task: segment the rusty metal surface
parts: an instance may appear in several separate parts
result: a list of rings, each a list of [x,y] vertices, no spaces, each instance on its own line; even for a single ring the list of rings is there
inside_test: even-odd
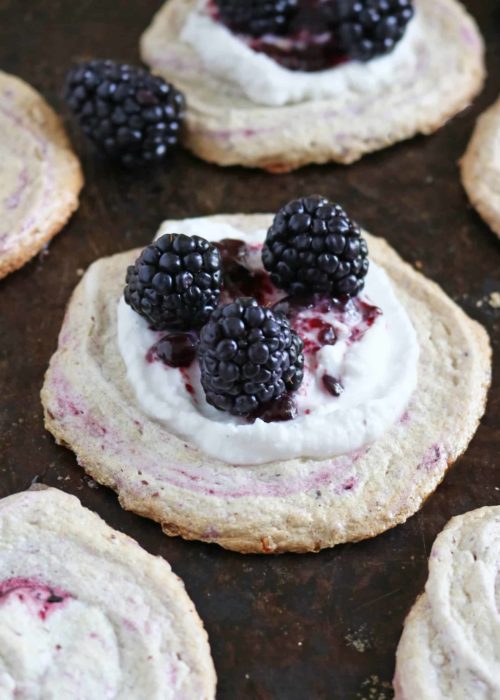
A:
[[[43,428],[39,391],[50,355],[54,350],[67,299],[83,269],[96,258],[148,242],[161,219],[219,212],[273,211],[290,197],[318,191],[339,201],[371,232],[385,236],[406,259],[416,264],[490,331],[495,351],[499,350],[500,311],[488,303],[489,294],[500,289],[500,244],[468,206],[458,179],[456,162],[464,150],[477,114],[494,100],[500,88],[500,8],[495,0],[470,0],[466,3],[478,20],[488,43],[488,86],[476,103],[433,137],[418,138],[369,157],[351,167],[309,167],[291,175],[277,176],[235,168],[223,170],[180,152],[167,166],[139,174],[121,171],[100,160],[73,127],[70,132],[83,162],[87,182],[79,211],[64,232],[54,240],[48,252],[0,283],[0,497],[27,488],[35,478],[73,493],[115,527],[136,538],[148,551],[165,556],[183,579],[208,629],[219,680],[218,697],[225,700],[389,699],[395,651],[404,617],[424,583],[430,545],[449,517],[485,504],[500,503],[500,479],[497,475],[500,447],[500,363],[496,353],[494,382],[485,418],[468,450],[422,510],[407,523],[371,541],[339,547],[316,555],[275,557],[239,556],[212,546],[165,538],[157,525],[121,510],[114,493],[86,479],[70,451],[57,447]],[[160,4],[154,0],[122,4],[107,0],[28,0],[0,0],[0,67],[29,81],[61,112],[60,86],[69,61],[96,56],[138,61],[138,36]]]

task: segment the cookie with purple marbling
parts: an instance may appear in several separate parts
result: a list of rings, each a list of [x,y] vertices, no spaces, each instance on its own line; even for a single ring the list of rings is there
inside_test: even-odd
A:
[[[213,4],[207,0],[169,0],[157,14],[141,41],[141,55],[153,71],[174,82],[187,96],[185,145],[202,158],[225,166],[238,164],[278,172],[288,171],[309,163],[341,162],[350,164],[365,154],[419,134],[431,134],[471,102],[484,83],[483,43],[476,24],[457,0],[415,0],[415,15],[410,21],[403,37],[392,53],[375,58],[365,63],[343,60],[332,68],[315,72],[291,71],[261,51],[252,50],[256,39],[235,34],[213,18]],[[276,50],[283,46],[283,37],[276,37]]]
[[[79,464],[96,480],[116,490],[123,507],[160,522],[166,534],[213,542],[240,552],[312,551],[373,536],[405,520],[417,510],[442,479],[449,465],[465,450],[483,413],[491,368],[488,335],[435,285],[402,261],[384,240],[366,235],[372,258],[364,292],[344,306],[295,313],[294,328],[302,335],[306,356],[304,381],[295,395],[297,412],[293,421],[274,416],[250,422],[218,412],[204,400],[197,363],[174,369],[160,362],[162,336],[122,301],[125,273],[140,251],[134,250],[97,261],[90,267],[73,294],[42,392],[46,426],[59,442],[75,451]],[[207,239],[232,239],[237,283],[269,306],[275,302],[275,290],[259,265],[261,246],[272,219],[271,215],[229,215],[165,222],[160,232],[198,233]],[[242,270],[237,238],[245,245],[246,268]],[[324,382],[328,371],[340,374],[330,382]]]
[[[78,196],[83,184],[83,178],[79,162],[71,148],[60,119],[39,93],[19,78],[0,72],[0,136],[2,159],[0,165],[0,201],[2,208],[0,231],[0,278],[19,268],[34,256],[61,230],[78,206]]]
[[[61,698],[143,700],[147,698],[195,698],[211,700],[215,697],[215,675],[206,633],[181,581],[162,558],[149,555],[134,540],[111,528],[95,514],[81,506],[78,499],[53,488],[39,487],[0,500],[0,696],[5,700],[13,698]]]
[[[396,672],[394,680],[395,700],[463,700],[470,698],[481,700],[494,700],[500,696],[500,640],[498,574],[498,566],[500,551],[500,506],[489,506],[452,518],[435,540],[429,561],[429,573],[424,592],[417,600],[406,620],[397,652]]]
[[[500,99],[485,112],[479,118],[466,152],[461,161],[461,168],[462,182],[470,200],[481,216],[496,234],[500,237]]]

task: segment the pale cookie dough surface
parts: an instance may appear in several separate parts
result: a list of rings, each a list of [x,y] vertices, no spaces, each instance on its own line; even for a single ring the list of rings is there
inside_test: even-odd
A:
[[[122,506],[160,522],[166,534],[215,542],[227,548],[245,552],[313,551],[343,542],[371,537],[405,520],[417,510],[442,479],[448,467],[466,448],[482,415],[490,379],[490,349],[487,334],[481,326],[467,317],[437,286],[407,266],[383,240],[366,235],[372,259],[386,270],[415,328],[420,345],[419,384],[406,414],[379,440],[363,451],[323,460],[297,459],[254,466],[231,465],[211,458],[167,432],[165,428],[142,413],[129,383],[117,343],[117,304],[123,291],[126,268],[139,254],[138,249],[94,262],[76,289],[68,307],[57,350],[50,363],[42,393],[46,426],[59,442],[73,449],[81,466],[98,481],[117,490]],[[230,215],[210,218],[249,232],[269,228],[272,215]],[[165,226],[182,232],[182,222],[167,222]]]
[[[4,498],[0,502],[0,697],[4,700],[45,700],[71,698],[82,700],[212,700],[215,696],[215,676],[206,634],[182,583],[163,559],[149,555],[132,539],[108,526],[95,514],[81,506],[78,499],[55,489],[43,487]]]
[[[78,206],[78,196],[83,184],[83,177],[78,159],[72,151],[60,119],[39,93],[22,80],[0,71],[0,198],[0,278],[22,266],[35,255],[61,230]]]
[[[332,161],[351,163],[365,154],[419,134],[430,134],[469,104],[484,83],[483,43],[475,23],[457,0],[416,0],[416,11],[423,26],[420,40],[415,43],[415,60],[409,62],[409,74],[399,74],[375,93],[370,89],[353,86],[342,95],[335,98],[314,100],[286,106],[268,107],[253,103],[236,87],[209,74],[194,49],[179,38],[189,12],[196,6],[196,0],[169,0],[158,13],[140,41],[142,58],[153,70],[172,82],[186,94],[188,107],[185,144],[198,156],[221,165],[241,165],[277,171],[288,171],[306,164]]]
[[[423,595],[419,597],[406,620],[402,637],[398,647],[395,681],[395,700],[497,700],[500,696],[500,620],[499,616],[500,596],[499,578],[500,546],[500,506],[491,506],[472,511],[452,519],[438,536],[433,546],[429,563],[429,575]]]
[[[500,237],[500,97],[496,103],[483,114],[479,118],[466,152],[461,161],[462,182],[472,204],[495,233]]]

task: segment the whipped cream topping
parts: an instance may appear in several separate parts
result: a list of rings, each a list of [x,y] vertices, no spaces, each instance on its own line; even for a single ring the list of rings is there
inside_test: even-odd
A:
[[[159,361],[151,362],[150,349],[165,334],[152,331],[145,320],[135,312],[121,299],[117,308],[118,345],[139,405],[148,416],[164,424],[169,431],[194,445],[207,455],[233,464],[256,464],[295,458],[325,458],[353,452],[367,446],[385,432],[404,412],[416,386],[419,349],[415,332],[406,312],[398,300],[386,273],[372,262],[363,293],[341,309],[308,309],[297,314],[292,323],[305,341],[306,361],[304,382],[294,396],[299,415],[291,421],[267,423],[258,418],[253,423],[217,410],[206,402],[196,361],[187,369],[170,368]],[[229,224],[200,219],[179,221],[175,229],[189,235],[198,234],[211,241],[227,238],[244,240],[250,251],[246,265],[255,270],[261,269],[260,250],[266,233],[263,229],[244,234]],[[314,318],[334,328],[337,339],[334,345],[318,346]],[[325,389],[324,375],[337,379],[344,389],[340,396],[334,396]],[[362,310],[364,305],[379,307],[382,313],[373,314],[368,324]],[[265,301],[271,303],[285,296],[276,289]],[[163,226],[158,235],[169,231]]]
[[[210,73],[236,87],[251,101],[258,105],[279,106],[310,100],[319,100],[344,95],[349,92],[377,95],[383,88],[412,73],[419,56],[418,45],[425,40],[425,33],[417,11],[408,26],[404,36],[391,53],[374,59],[366,63],[351,61],[326,70],[314,72],[290,71],[266,55],[255,51],[239,37],[212,17],[208,0],[201,0],[189,14],[180,36],[197,54]]]

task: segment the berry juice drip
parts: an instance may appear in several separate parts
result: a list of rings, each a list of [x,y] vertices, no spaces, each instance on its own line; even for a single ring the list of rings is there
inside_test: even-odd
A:
[[[167,334],[163,337],[154,345],[149,350],[146,357],[148,363],[159,360],[170,367],[176,368],[187,367],[194,361],[199,340],[198,334],[194,332],[173,332]]]
[[[224,239],[218,242],[214,243],[220,252],[224,277],[224,289],[232,298],[243,297],[253,297],[262,305],[266,305],[266,301],[275,291],[268,274],[263,270],[251,271],[244,264],[248,254],[248,247],[243,241],[232,239]]]
[[[291,420],[297,417],[297,407],[292,394],[284,394],[284,395],[268,404],[250,416],[249,415],[248,421],[253,423],[258,417],[266,423],[275,422],[283,422]]]
[[[357,298],[351,299],[346,298],[339,300],[330,299],[316,295],[308,297],[288,297],[275,304],[273,310],[286,314],[294,328],[304,340],[304,350],[307,355],[314,355],[325,345],[334,345],[337,339],[334,327],[324,317],[333,313],[335,319],[349,328],[349,336],[346,340],[351,343],[360,341],[382,312],[379,308]]]

